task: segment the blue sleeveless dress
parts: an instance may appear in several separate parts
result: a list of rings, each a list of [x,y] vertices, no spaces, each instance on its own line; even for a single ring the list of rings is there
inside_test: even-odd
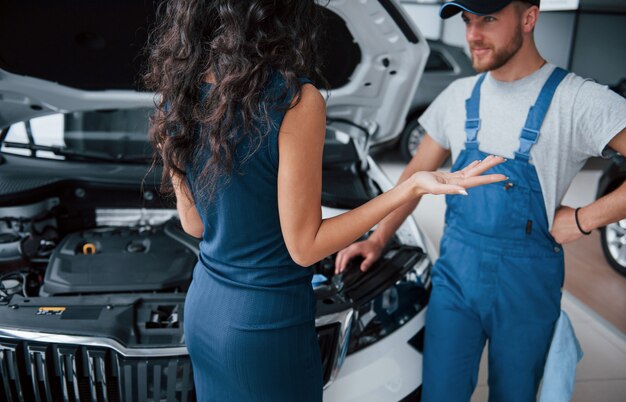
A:
[[[291,258],[286,248],[280,227],[277,201],[278,131],[285,113],[275,106],[289,105],[289,96],[283,96],[285,85],[280,74],[274,74],[265,89],[263,98],[270,114],[270,122],[260,122],[263,132],[270,131],[258,142],[250,142],[242,132],[243,139],[236,148],[234,168],[229,180],[220,182],[211,202],[204,202],[196,195],[196,206],[204,224],[204,233],[200,245],[199,259],[193,274],[193,280],[187,295],[184,311],[184,332],[194,371],[194,380],[198,401],[320,402],[322,398],[322,373],[320,353],[315,330],[315,299],[311,285],[312,269],[298,266]],[[193,189],[194,174],[190,172],[188,178]],[[208,84],[202,88],[204,95],[211,89]],[[199,156],[208,159],[209,154]],[[250,155],[251,148],[257,150]]]

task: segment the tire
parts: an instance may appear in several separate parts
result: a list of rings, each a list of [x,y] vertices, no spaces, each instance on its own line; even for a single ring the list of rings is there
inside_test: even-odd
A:
[[[414,155],[417,148],[423,139],[425,132],[424,128],[419,123],[415,117],[407,122],[401,134],[399,145],[402,158],[407,162],[411,160]]]
[[[626,219],[610,224],[601,229],[601,241],[602,249],[606,259],[610,266],[623,276],[626,276]]]

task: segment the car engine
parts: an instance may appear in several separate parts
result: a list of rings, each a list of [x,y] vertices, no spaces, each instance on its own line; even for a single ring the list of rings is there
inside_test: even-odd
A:
[[[188,287],[197,258],[197,240],[184,233],[173,213],[165,214],[161,211],[134,210],[118,211],[106,210],[96,211],[95,226],[63,234],[68,222],[63,222],[65,213],[58,209],[54,200],[48,200],[42,203],[21,208],[20,214],[0,217],[0,304],[17,292],[24,297],[43,297],[69,295],[88,295],[145,292],[184,292]]]
[[[114,292],[155,291],[184,288],[191,280],[191,273],[197,257],[186,246],[170,236],[163,226],[147,226],[138,228],[124,228],[106,227],[74,233],[65,237],[55,249],[45,272],[42,294],[54,295]]]

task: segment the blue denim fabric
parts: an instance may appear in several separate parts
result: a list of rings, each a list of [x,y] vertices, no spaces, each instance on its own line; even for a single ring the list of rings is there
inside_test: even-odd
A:
[[[496,183],[468,189],[469,196],[447,196],[446,227],[441,243],[441,255],[433,268],[432,277],[433,288],[426,320],[422,402],[468,402],[476,385],[480,357],[487,341],[489,349],[489,402],[522,402],[535,401],[560,310],[561,292],[564,276],[563,248],[551,236],[541,187],[535,167],[529,162],[531,149],[539,136],[542,122],[555,90],[566,73],[557,68],[545,85],[530,112],[520,137],[520,148],[515,158],[493,168],[489,173],[500,173],[510,178],[504,183]],[[480,88],[484,75],[478,81],[466,106],[466,143],[451,171],[461,170],[473,161],[488,157],[480,148],[479,138],[480,122]]]

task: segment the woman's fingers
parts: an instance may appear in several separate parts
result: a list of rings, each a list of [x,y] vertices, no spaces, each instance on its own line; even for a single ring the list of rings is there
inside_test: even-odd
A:
[[[461,171],[465,177],[471,177],[480,175],[493,167],[505,162],[505,159],[499,156],[490,155],[478,163],[472,163],[462,170]]]
[[[473,168],[482,162],[481,160],[475,160],[463,169],[461,170],[464,171],[465,171]]]
[[[432,189],[432,194],[447,194],[456,195],[460,194],[463,195],[467,195],[467,193],[465,187],[463,186],[452,184],[441,184]]]
[[[467,195],[465,189],[487,184],[503,181],[508,179],[505,175],[499,174],[493,174],[483,175],[483,173],[504,162],[504,158],[497,156],[490,155],[481,161],[474,161],[463,169],[459,171],[451,173],[437,172],[418,172],[413,175],[422,187],[427,193],[434,194],[462,194]]]
[[[499,174],[492,174],[488,175],[484,175],[465,178],[467,179],[462,180],[461,185],[466,188],[470,188],[482,185],[490,184],[503,181],[509,179],[505,175]]]

